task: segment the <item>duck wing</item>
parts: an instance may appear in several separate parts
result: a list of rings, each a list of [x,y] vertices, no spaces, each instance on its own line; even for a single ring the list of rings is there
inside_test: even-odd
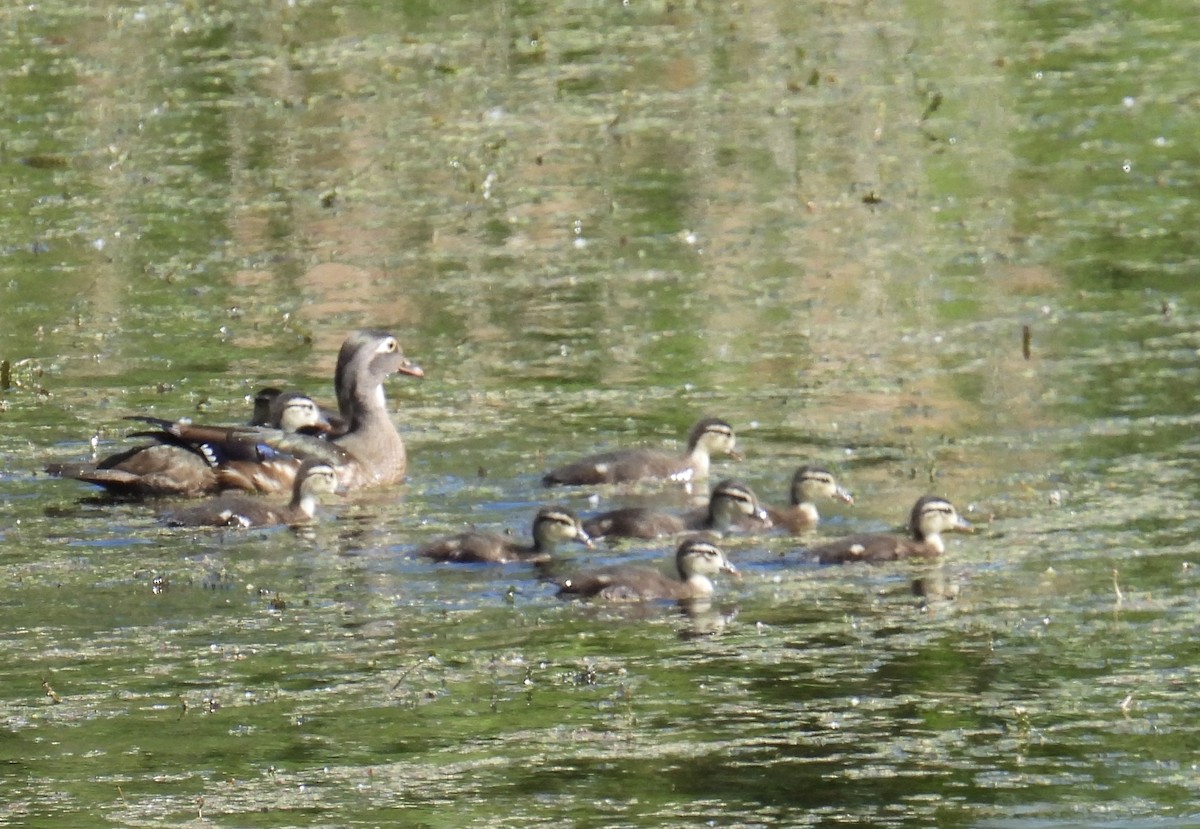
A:
[[[923,544],[903,537],[880,534],[865,534],[851,536],[816,547],[811,550],[821,564],[840,564],[856,562],[867,562],[872,563],[892,561],[904,558],[930,555]]]
[[[685,481],[691,478],[691,467],[685,458],[649,448],[619,450],[589,456],[551,471],[544,476],[543,482],[545,486],[564,485],[591,485],[630,482],[647,479],[656,479]]]
[[[652,539],[684,532],[687,528],[683,519],[669,513],[642,507],[627,507],[603,513],[583,521],[584,530],[591,538],[618,537]]]

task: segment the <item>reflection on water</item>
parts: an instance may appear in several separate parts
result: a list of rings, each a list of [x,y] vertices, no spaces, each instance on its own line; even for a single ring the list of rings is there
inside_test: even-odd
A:
[[[932,9],[824,4],[427,7],[313,2],[238,7],[39,4],[13,11],[1,37],[5,239],[0,244],[0,470],[4,745],[2,822],[59,826],[80,816],[133,826],[183,820],[305,826],[334,821],[473,824],[1006,826],[1181,825],[1194,815],[1195,433],[1195,90],[1188,85],[1196,46],[1170,11],[1064,2],[1010,9],[948,4]],[[421,543],[468,526],[523,529],[546,498],[539,476],[563,457],[638,442],[669,445],[705,414],[731,420],[748,458],[717,466],[779,503],[796,466],[821,463],[856,493],[856,505],[823,505],[819,538],[894,529],[919,494],[946,494],[981,528],[933,567],[814,567],[785,536],[730,540],[742,583],[722,583],[710,606],[566,604],[525,566],[438,566],[414,556]],[[330,506],[330,519],[304,532],[192,532],[162,528],[151,505],[109,502],[39,469],[122,446],[132,411],[240,423],[258,386],[295,385],[328,402],[335,349],[350,328],[393,327],[428,379],[387,389],[413,459],[409,483]],[[667,561],[669,543],[572,550],[570,564]],[[640,500],[683,508],[679,494],[554,492],[585,514]]]

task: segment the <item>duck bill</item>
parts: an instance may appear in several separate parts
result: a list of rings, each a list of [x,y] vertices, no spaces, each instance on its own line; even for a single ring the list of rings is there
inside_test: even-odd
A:
[[[960,516],[958,516],[953,528],[956,531],[966,533],[974,533],[975,529],[973,525],[965,519]]]
[[[738,581],[742,581],[742,575],[731,562],[726,561],[719,571],[730,576]]]
[[[396,370],[396,373],[400,373],[419,378],[423,378],[424,374],[423,369],[418,365],[406,359]]]
[[[727,453],[728,457],[734,461],[744,461],[744,456],[741,452],[734,448],[730,448]]]
[[[586,547],[590,549],[594,549],[595,545],[593,539],[585,532],[581,531],[576,535],[576,540],[578,541]]]
[[[770,528],[774,526],[773,522],[765,509],[760,507],[754,514],[754,518],[760,522],[763,528]]]
[[[835,499],[852,506],[854,503],[854,497],[852,493],[840,487],[838,487],[834,494]]]

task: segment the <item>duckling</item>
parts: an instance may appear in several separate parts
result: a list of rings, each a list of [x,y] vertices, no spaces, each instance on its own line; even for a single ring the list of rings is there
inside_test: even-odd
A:
[[[559,596],[599,597],[608,601],[664,599],[684,601],[708,598],[715,592],[711,577],[719,573],[738,574],[721,549],[705,538],[697,536],[684,539],[677,548],[675,559],[678,576],[674,579],[653,568],[634,565],[617,565],[563,580],[560,584]]]
[[[911,539],[883,534],[858,534],[810,549],[821,564],[839,564],[853,562],[881,562],[909,558],[933,558],[941,555],[946,549],[941,534],[950,531],[973,532],[971,524],[961,517],[953,505],[944,498],[927,495],[919,499],[912,508],[909,524]]]
[[[663,480],[686,483],[707,478],[710,467],[710,457],[714,454],[726,454],[736,459],[740,458],[735,449],[735,436],[732,427],[725,421],[715,418],[704,418],[694,425],[689,434],[686,452],[680,455],[649,448],[635,448],[616,450],[586,457],[548,472],[543,478],[544,485],[590,485],[624,483],[645,480]]]
[[[771,520],[761,507],[755,494],[747,485],[726,479],[713,488],[707,507],[680,515],[639,507],[623,508],[600,514],[584,522],[583,527],[593,538],[622,537],[649,539],[691,531],[709,531],[721,534],[731,530],[757,528],[764,529],[771,527]]]
[[[571,510],[559,507],[543,507],[535,516],[532,527],[532,544],[524,545],[502,535],[480,532],[467,532],[439,539],[421,548],[417,554],[441,562],[470,563],[494,563],[525,562],[542,564],[550,562],[558,545],[567,541],[576,541],[589,548],[593,546],[591,539],[582,527],[577,516]]]
[[[209,526],[243,528],[279,525],[297,525],[314,520],[318,495],[336,492],[338,487],[337,471],[330,465],[319,460],[311,459],[302,463],[294,482],[291,502],[283,506],[272,505],[260,499],[242,495],[226,494],[205,503],[166,514],[167,523],[172,526]]]
[[[253,426],[272,426],[272,409],[276,401],[283,392],[278,387],[263,387],[254,394],[252,415],[248,425]]]
[[[790,506],[785,508],[765,507],[773,525],[784,528],[790,533],[799,534],[814,529],[819,522],[820,518],[815,502],[822,498],[832,498],[853,506],[854,499],[851,493],[839,486],[832,473],[823,468],[805,465],[799,468],[793,476],[790,491]]]
[[[268,426],[286,432],[323,436],[327,436],[333,431],[333,426],[325,413],[311,397],[298,392],[283,392],[276,396],[270,407]]]
[[[271,396],[267,407],[264,422],[255,424],[293,433],[307,434],[327,438],[339,436],[346,431],[347,425],[340,414],[327,411],[316,403],[311,397],[299,392],[284,392],[271,388],[260,390],[255,399],[255,416],[259,416],[259,406],[265,396]]]

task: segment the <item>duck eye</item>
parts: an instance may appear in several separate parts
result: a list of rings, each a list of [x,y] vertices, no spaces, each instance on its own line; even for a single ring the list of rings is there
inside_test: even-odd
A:
[[[398,351],[398,343],[394,338],[388,337],[381,345],[379,349],[381,353],[392,353]]]

